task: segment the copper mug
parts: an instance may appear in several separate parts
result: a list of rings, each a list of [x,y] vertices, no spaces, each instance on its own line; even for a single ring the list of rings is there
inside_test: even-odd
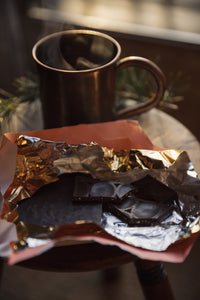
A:
[[[102,122],[131,117],[140,113],[147,111],[157,105],[163,96],[165,88],[165,78],[159,67],[151,61],[142,57],[131,56],[120,59],[121,48],[118,42],[109,35],[99,32],[91,30],[69,30],[55,33],[54,33],[43,38],[36,43],[33,48],[33,57],[37,64],[40,80],[40,85],[42,109],[44,124],[44,128],[51,128],[84,123],[89,123]],[[130,66],[134,66],[143,68],[150,72],[154,77],[156,84],[156,93],[147,103],[134,107],[116,111],[115,106],[116,76],[119,69]]]

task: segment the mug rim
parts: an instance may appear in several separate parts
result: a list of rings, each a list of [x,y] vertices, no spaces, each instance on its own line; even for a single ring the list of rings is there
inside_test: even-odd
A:
[[[36,42],[32,49],[32,55],[35,61],[40,65],[51,70],[66,73],[83,73],[94,72],[94,71],[102,69],[112,64],[116,61],[117,61],[120,56],[121,52],[121,47],[119,43],[112,37],[107,34],[103,33],[99,31],[83,29],[73,29],[69,30],[59,31],[48,35],[42,38]],[[116,46],[117,52],[113,59],[106,63],[97,67],[89,69],[81,70],[70,70],[57,68],[49,66],[39,60],[36,54],[38,47],[44,42],[52,38],[60,36],[67,34],[75,34],[73,33],[86,34],[102,37],[110,41]]]

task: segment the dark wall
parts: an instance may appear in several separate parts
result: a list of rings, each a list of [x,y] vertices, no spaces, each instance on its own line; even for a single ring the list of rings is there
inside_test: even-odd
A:
[[[200,47],[195,46],[183,45],[176,43],[167,43],[163,41],[157,41],[150,39],[143,39],[130,36],[123,36],[116,34],[111,34],[119,41],[122,47],[122,56],[133,55],[143,56],[157,62],[165,74],[167,79],[167,84],[171,84],[171,74],[173,79],[181,71],[181,76],[178,82],[174,83],[176,93],[184,97],[184,101],[180,102],[178,111],[169,110],[168,113],[174,116],[186,125],[196,136],[200,140],[199,120],[200,104],[200,89],[199,85],[200,71]],[[26,14],[26,1],[20,0],[0,0],[0,88],[12,90],[12,83],[14,78],[25,74],[30,71],[36,72],[35,64],[32,58],[32,48],[34,44],[39,38],[52,32],[71,28],[72,26],[65,24],[45,23],[28,18]]]

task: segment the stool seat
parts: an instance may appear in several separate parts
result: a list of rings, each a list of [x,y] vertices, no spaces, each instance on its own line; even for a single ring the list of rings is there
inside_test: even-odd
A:
[[[133,262],[136,258],[135,256],[128,253],[115,246],[106,246],[93,242],[87,243],[75,245],[55,247],[44,253],[40,255],[24,261],[18,263],[18,265],[34,269],[41,270],[53,271],[62,272],[73,272],[90,271],[95,270],[104,269],[117,266],[126,263]]]
[[[89,242],[91,243],[86,243],[67,246],[61,246],[55,247],[40,255],[20,262],[16,265],[32,269],[45,271],[68,272],[79,272],[99,270],[105,270],[105,278],[107,278],[106,273],[107,272],[113,276],[113,280],[115,280],[117,268],[120,265],[127,263],[134,262],[137,271],[138,277],[140,283],[146,300],[174,300],[173,294],[166,274],[164,271],[163,264],[156,261],[143,260],[122,250],[116,246],[101,245],[95,242]],[[108,271],[113,269],[115,271],[110,273]]]

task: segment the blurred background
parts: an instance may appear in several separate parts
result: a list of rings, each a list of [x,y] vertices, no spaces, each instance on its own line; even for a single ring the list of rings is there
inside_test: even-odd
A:
[[[179,120],[191,130],[196,137],[200,140],[199,122],[200,100],[199,78],[200,66],[200,2],[196,0],[112,0],[34,0],[0,0],[0,65],[1,69],[0,78],[0,88],[10,91],[13,91],[13,80],[30,72],[36,72],[32,56],[32,48],[35,42],[49,33],[72,28],[87,28],[96,29],[110,34],[120,42],[122,49],[122,56],[132,55],[143,56],[152,60],[158,64],[165,74],[167,79],[167,88],[171,98],[170,103],[164,110]]]
[[[146,57],[157,63],[166,75],[167,81],[167,88],[171,97],[170,105],[165,107],[165,111],[179,120],[200,140],[199,120],[200,106],[200,0],[194,0],[79,0],[0,0],[0,88],[14,93],[13,79],[30,73],[36,73],[36,67],[32,57],[32,48],[36,41],[46,35],[57,31],[74,28],[85,28],[96,29],[109,34],[120,42],[122,49],[122,56],[133,55]],[[81,299],[92,299],[129,299],[142,300],[143,296],[132,263],[121,268],[120,283],[107,282],[105,286],[100,272],[95,272],[80,274],[65,274],[41,272],[6,266],[3,276],[0,295],[1,299],[46,299]],[[181,265],[165,264],[177,299],[198,299],[200,292],[199,286],[200,270],[200,241],[198,240],[187,260]]]

